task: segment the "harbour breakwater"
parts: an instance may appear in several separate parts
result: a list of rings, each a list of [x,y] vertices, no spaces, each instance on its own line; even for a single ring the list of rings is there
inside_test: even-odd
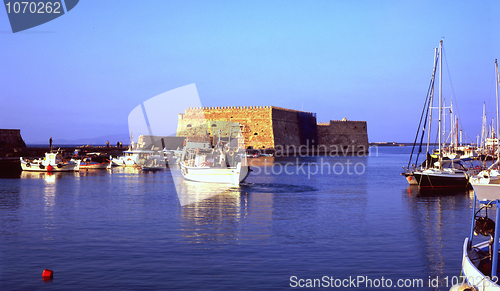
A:
[[[0,175],[6,176],[18,174],[21,170],[20,161],[20,157],[31,158],[37,158],[42,157],[51,150],[50,146],[39,146],[35,147],[29,146],[25,146],[21,147],[0,147]],[[89,153],[99,153],[105,155],[117,156],[122,155],[122,152],[128,149],[128,147],[110,146],[92,146],[88,145],[84,146],[56,145],[52,147],[53,152],[58,150],[62,153],[63,157],[70,157],[76,154],[81,158]]]

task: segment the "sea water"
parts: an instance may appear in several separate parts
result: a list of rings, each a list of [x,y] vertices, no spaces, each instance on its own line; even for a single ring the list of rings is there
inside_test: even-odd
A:
[[[372,147],[368,156],[265,157],[250,160],[253,170],[244,184],[204,200],[181,207],[169,169],[147,173],[130,167],[52,174],[22,172],[19,177],[0,178],[0,290],[278,290],[311,287],[339,288],[357,290],[448,290],[460,274],[463,241],[470,233],[473,197],[472,190],[418,192],[418,188],[409,187],[401,173],[408,160],[411,147]],[[54,271],[54,278],[46,282],[42,279],[42,271],[47,268]],[[202,189],[211,185],[199,184]]]

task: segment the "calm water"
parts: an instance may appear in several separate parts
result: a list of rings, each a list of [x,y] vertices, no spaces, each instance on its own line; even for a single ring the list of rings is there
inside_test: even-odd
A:
[[[469,234],[472,205],[472,193],[467,191],[419,193],[417,189],[409,188],[401,173],[411,149],[407,147],[380,147],[368,157],[323,157],[259,159],[246,184],[197,203],[181,207],[169,171],[146,173],[131,169],[119,169],[48,175],[41,173],[22,173],[21,178],[0,178],[0,290],[244,290],[297,289],[291,279],[320,279],[325,275],[337,280],[365,276],[369,279],[391,279],[394,286],[398,279],[422,279],[425,287],[391,288],[349,288],[355,290],[447,290],[445,278],[460,275],[462,241]],[[44,268],[54,269],[54,279],[44,284],[41,275]],[[428,279],[439,277],[440,288],[427,287]],[[315,167],[323,165],[323,173]]]

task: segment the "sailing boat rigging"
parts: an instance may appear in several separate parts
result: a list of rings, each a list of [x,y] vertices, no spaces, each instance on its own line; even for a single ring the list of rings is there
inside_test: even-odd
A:
[[[468,186],[468,175],[467,170],[462,163],[460,159],[449,159],[443,157],[444,147],[442,140],[443,124],[443,109],[442,84],[442,61],[443,41],[441,40],[439,45],[439,49],[435,50],[434,67],[431,82],[425,104],[427,105],[424,109],[426,118],[423,122],[423,128],[416,160],[418,161],[418,156],[422,150],[422,144],[425,133],[427,121],[429,121],[427,144],[426,160],[417,169],[416,165],[410,168],[410,165],[418,135],[415,139],[415,143],[410,156],[410,161],[404,175],[410,184],[416,184],[422,187],[464,187]],[[429,154],[431,126],[433,104],[435,76],[437,67],[439,67],[439,93],[438,136],[438,149],[437,156],[433,156]],[[424,111],[422,113],[419,129],[424,115]]]

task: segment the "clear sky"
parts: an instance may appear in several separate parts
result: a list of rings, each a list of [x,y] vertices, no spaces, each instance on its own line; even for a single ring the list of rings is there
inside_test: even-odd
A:
[[[70,12],[50,22],[22,32],[12,33],[5,9],[0,10],[0,128],[19,128],[27,143],[47,142],[49,137],[67,140],[117,134],[128,135],[127,118],[132,109],[153,96],[195,82],[203,106],[275,106],[315,112],[319,122],[342,119],[368,121],[369,142],[388,141],[408,142],[413,141],[432,72],[434,49],[444,36],[445,61],[443,79],[443,95],[448,100],[453,94],[465,133],[474,141],[481,128],[482,105],[485,101],[490,118],[495,116],[494,59],[500,57],[500,1],[177,1],[82,1]]]

